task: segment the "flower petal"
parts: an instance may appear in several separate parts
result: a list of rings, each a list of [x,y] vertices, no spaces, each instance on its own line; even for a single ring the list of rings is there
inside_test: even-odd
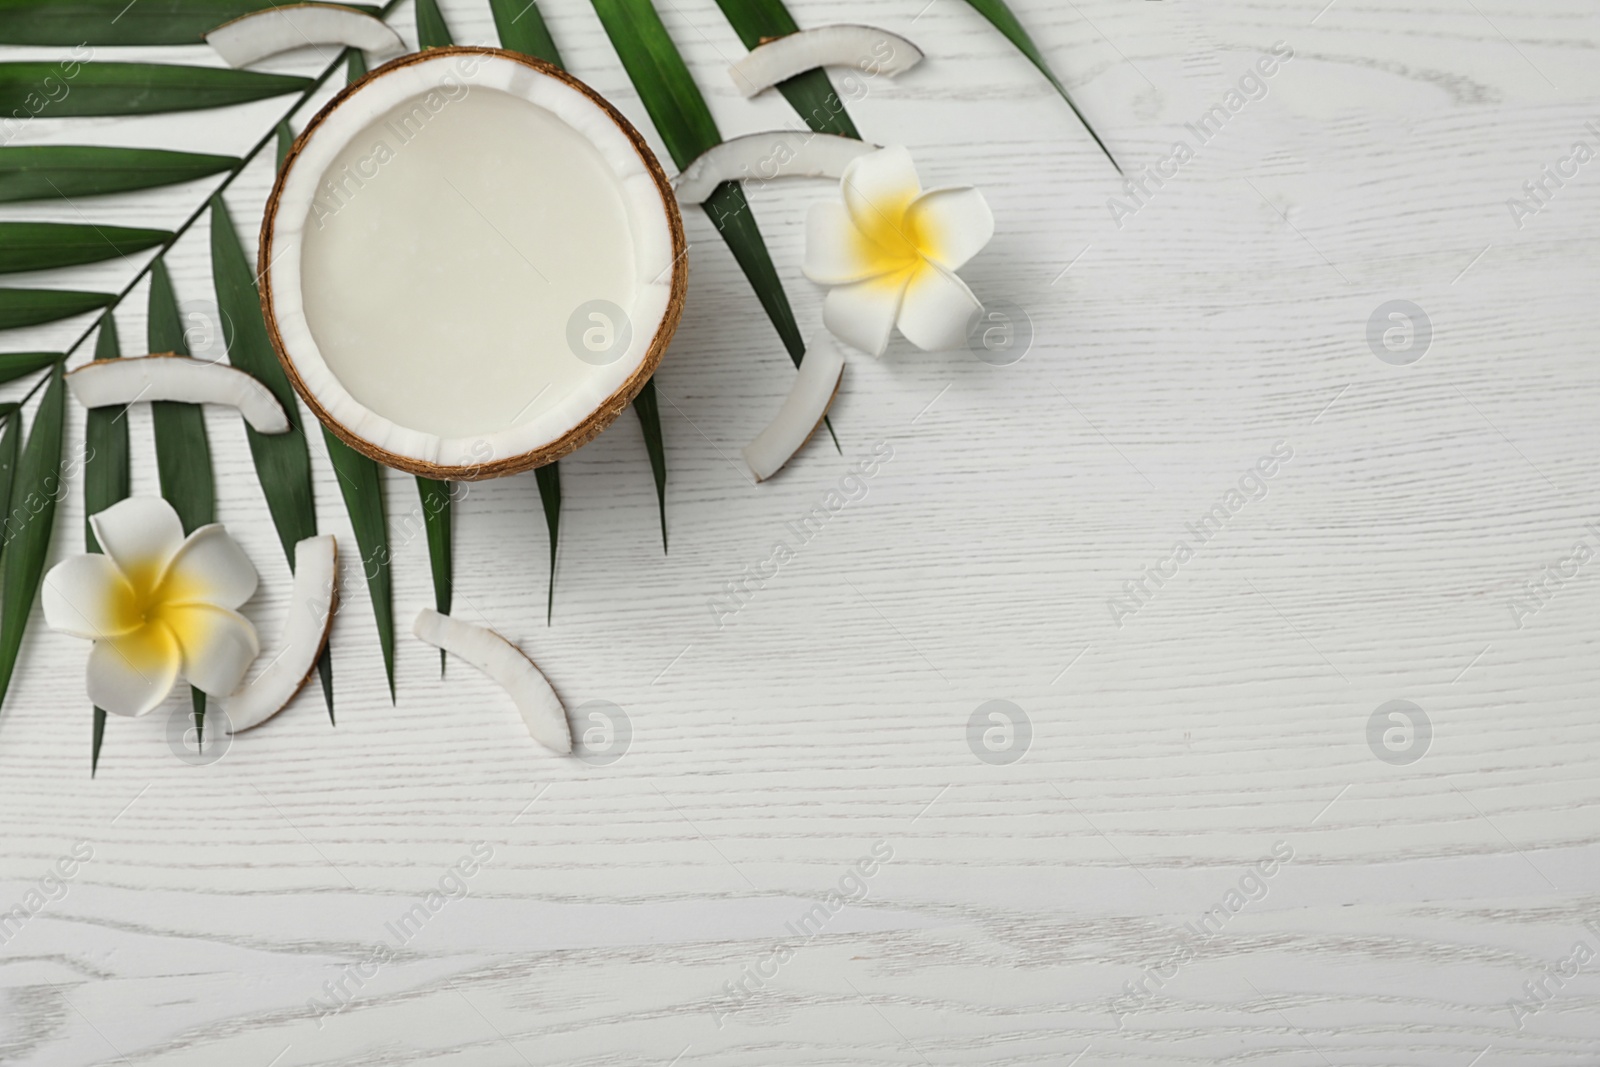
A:
[[[251,664],[259,654],[259,641],[254,625],[236,612],[209,604],[164,605],[161,617],[171,628],[181,650],[183,674],[190,684],[212,696],[225,697],[238,689]]]
[[[887,347],[906,287],[909,271],[893,274],[831,289],[824,301],[823,316],[827,328],[839,339],[874,356],[881,356]]]
[[[91,517],[89,521],[99,545],[136,588],[148,589],[154,584],[184,539],[181,521],[171,505],[161,497],[128,497]]]
[[[69,558],[54,566],[45,576],[40,595],[46,623],[51,629],[78,637],[94,640],[119,636],[137,629],[144,621],[137,611],[133,588],[110,558],[99,554],[86,554]]]
[[[174,554],[162,576],[157,600],[169,604],[205,604],[232,609],[249,600],[257,588],[258,575],[247,556],[220,524],[211,524],[195,530]]]
[[[178,677],[181,661],[178,642],[169,628],[156,621],[119,637],[96,642],[90,653],[86,670],[87,696],[94,705],[114,714],[129,716],[144,715],[160,705],[172,689]]]
[[[908,151],[903,146],[893,146],[858,157],[847,166],[841,184],[845,204],[858,228],[868,233],[874,233],[887,226],[898,229],[904,212],[922,192],[914,164]]]
[[[821,202],[812,206],[807,217],[805,253],[802,269],[808,279],[822,285],[841,285],[879,276],[907,266],[906,259],[893,257],[859,230],[845,206],[837,202]]]
[[[987,245],[994,235],[994,217],[982,193],[974,187],[936,189],[922,195],[906,211],[907,230],[917,235],[922,255],[947,270],[956,271]]]
[[[907,288],[896,323],[901,333],[913,344],[926,351],[941,351],[959,348],[965,344],[974,315],[982,309],[982,305],[963,281],[949,272],[930,263],[915,274]]]

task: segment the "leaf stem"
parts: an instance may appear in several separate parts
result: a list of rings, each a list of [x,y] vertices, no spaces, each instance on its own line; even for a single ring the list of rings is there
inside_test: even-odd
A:
[[[19,410],[49,382],[51,370],[66,359],[67,353],[64,353],[61,358],[52,362],[48,367],[43,368],[44,373],[39,379],[20,400],[15,402]]]
[[[61,356],[57,363],[65,363],[115,310],[134,288],[208,209],[213,198],[220,196],[267,145],[275,141],[279,125],[295,113],[328,79],[345,61],[351,49],[345,49],[295,100],[293,104],[256,144],[231,168],[222,182],[202,201],[185,221],[174,230],[155,256],[137,273]],[[45,368],[46,373],[19,403],[26,403],[49,379],[49,368]],[[388,0],[379,11],[378,18],[385,18],[402,0]]]

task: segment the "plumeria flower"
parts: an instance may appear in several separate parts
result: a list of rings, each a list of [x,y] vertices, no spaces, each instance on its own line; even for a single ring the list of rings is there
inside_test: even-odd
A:
[[[88,697],[94,705],[119,715],[144,715],[159,706],[181,676],[208,695],[222,697],[235,691],[260,650],[255,627],[235,610],[252,596],[259,582],[256,571],[237,543],[217,524],[203,526],[185,538],[178,515],[164,499],[151,497],[129,498],[89,518],[90,524],[104,554],[85,554],[66,559],[46,573],[41,596],[45,620],[52,629],[95,641],[86,668]]]
[[[808,213],[804,273],[814,282],[833,287],[824,300],[824,323],[836,337],[875,356],[883,354],[895,326],[915,346],[930,351],[954,348],[964,344],[971,319],[983,307],[956,272],[992,239],[995,221],[982,193],[968,186],[923,191],[909,153],[902,147],[890,147],[855,158],[842,175],[843,202],[820,202]]]

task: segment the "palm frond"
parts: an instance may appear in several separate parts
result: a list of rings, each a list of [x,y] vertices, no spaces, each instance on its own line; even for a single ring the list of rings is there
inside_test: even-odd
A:
[[[86,550],[98,553],[102,549],[87,519],[93,515],[128,497],[131,492],[130,442],[125,408],[88,408],[85,413],[85,452],[83,486]],[[107,315],[99,328],[94,359],[99,360],[120,358],[121,352],[114,317]],[[91,776],[96,775],[108,716],[104,709],[94,707],[91,754]]]
[[[0,0],[0,40],[10,44],[54,46],[99,45],[179,45],[199,43],[204,33],[222,23],[257,10],[299,3],[303,0],[140,0],[131,4],[124,0]],[[379,9],[366,4],[345,4],[369,14]]]

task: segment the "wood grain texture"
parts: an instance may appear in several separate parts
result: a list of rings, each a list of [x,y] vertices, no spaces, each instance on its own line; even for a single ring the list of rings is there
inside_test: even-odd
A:
[[[0,908],[16,905],[80,841],[93,856],[0,946],[0,1062],[22,1065],[996,1064],[1585,1065],[1600,1061],[1600,669],[1593,560],[1521,616],[1509,606],[1600,521],[1596,286],[1600,284],[1600,161],[1588,162],[1519,227],[1505,203],[1582,141],[1600,149],[1600,15],[1581,0],[1367,3],[1350,0],[1015,0],[1016,9],[1130,175],[1190,144],[1194,154],[1119,227],[1107,203],[1123,186],[1046,82],[958,0],[792,0],[801,26],[866,20],[911,36],[930,58],[911,74],[870,83],[849,108],[868,139],[911,146],[927,183],[980,185],[999,220],[995,242],[965,273],[981,297],[1026,308],[1033,347],[1007,368],[896,343],[882,362],[854,356],[834,416],[843,454],[816,440],[773,482],[754,487],[736,457],[782,401],[794,370],[707,220],[687,219],[692,271],[684,322],[657,378],[669,453],[671,554],[662,556],[649,463],[632,418],[566,460],[554,624],[545,627],[546,538],[532,475],[470,485],[456,502],[456,611],[502,630],[540,663],[584,732],[604,733],[594,700],[625,710],[631,740],[614,763],[559,760],[539,751],[493,685],[402,635],[392,708],[360,574],[349,568],[333,637],[340,725],[330,729],[316,691],[203,767],[176,758],[165,733],[185,694],[144,721],[113,720],[91,783],[81,644],[35,627],[0,727]],[[249,613],[270,645],[288,608],[289,582],[236,416],[209,411],[219,510],[264,576]],[[168,119],[31,121],[25,143],[115,142],[235,154],[272,129],[286,101]],[[743,50],[711,0],[658,5],[729,136],[796,122],[781,97],[742,101],[724,69]],[[751,188],[751,200],[811,344],[826,344],[819,291],[800,275],[804,212],[829,189],[803,182]],[[587,3],[546,0],[540,8],[570,67],[647,131],[646,117]],[[206,200],[210,181],[75,204],[6,204],[0,218],[173,226]],[[1280,442],[1294,455],[1119,626],[1110,607]],[[712,607],[881,442],[894,455],[734,613]],[[407,477],[390,476],[398,620],[432,603],[426,541]],[[1401,367],[1373,356],[1367,321],[1391,299],[1419,304],[1433,325],[1426,357]],[[1025,710],[1032,740],[1020,761],[986,764],[968,747],[968,718],[993,698]],[[1432,727],[1423,758],[1396,765],[1369,747],[1369,720],[1389,700],[1414,702]],[[1186,131],[1281,40],[1294,55],[1203,145]],[[167,258],[184,309],[204,312],[210,291],[203,221]],[[6,283],[120,287],[144,256]],[[261,159],[226,194],[243,233],[256,223],[273,175]],[[312,441],[320,525],[354,545],[323,447]],[[462,44],[494,41],[488,5],[446,0],[443,13]],[[156,491],[148,409],[130,417],[136,492]],[[51,350],[73,341],[83,322],[17,332],[7,348]],[[390,928],[441,885],[455,896],[398,941]],[[63,503],[57,551],[77,551],[82,505],[75,485]],[[143,288],[117,314],[123,336],[143,336]],[[323,1017],[308,1003],[342,981],[349,1006]],[[264,69],[314,74],[324,61],[299,52]],[[847,873],[875,848],[893,853],[868,876]],[[447,873],[476,847],[490,855],[470,876]],[[153,58],[205,62],[203,50],[146,49]],[[840,884],[863,899],[828,912]],[[1577,944],[1598,955],[1570,974]]]

